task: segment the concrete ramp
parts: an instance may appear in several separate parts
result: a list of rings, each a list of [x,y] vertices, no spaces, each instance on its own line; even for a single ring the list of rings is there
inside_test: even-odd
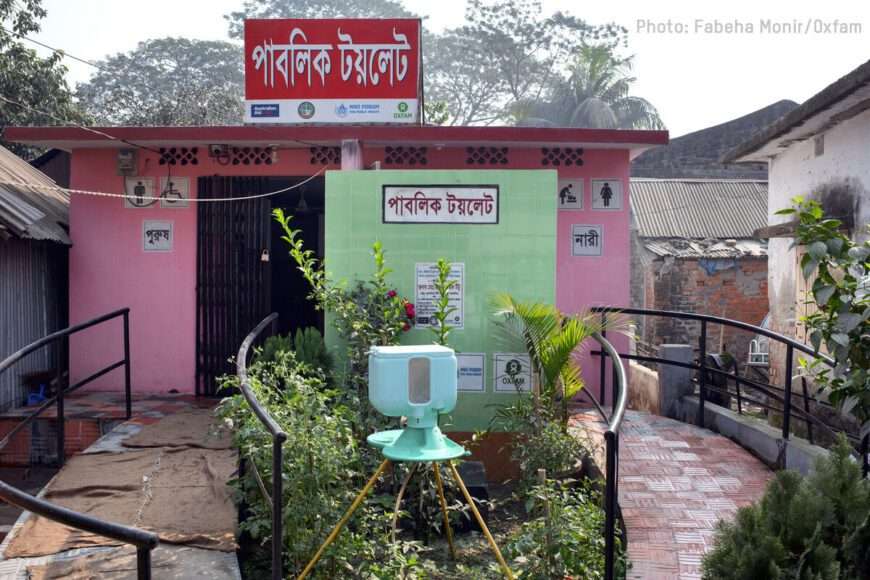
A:
[[[773,472],[747,451],[732,441],[711,431],[657,415],[628,410],[620,431],[619,457],[618,498],[627,532],[628,555],[633,567],[628,574],[629,579],[684,580],[701,578],[701,558],[712,546],[715,525],[721,519],[733,518],[738,508],[759,500]],[[596,411],[583,411],[572,415],[571,424],[581,437],[587,437],[602,450],[604,425]],[[602,457],[596,457],[596,463],[603,467]]]
[[[151,555],[154,578],[240,578],[235,542],[237,513],[227,483],[234,475],[238,461],[228,434],[219,432],[213,422],[210,409],[201,409],[196,401],[173,397],[163,406],[159,417],[153,412],[121,424],[81,454],[73,457],[38,495],[46,500],[104,520],[137,527],[158,533],[161,543]],[[106,538],[85,533],[24,512],[0,547],[0,578],[136,578],[135,549]]]

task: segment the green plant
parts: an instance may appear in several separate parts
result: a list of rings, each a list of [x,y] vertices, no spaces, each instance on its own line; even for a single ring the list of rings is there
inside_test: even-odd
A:
[[[283,509],[285,564],[289,574],[298,574],[344,512],[370,472],[362,447],[353,433],[354,412],[342,404],[335,404],[335,393],[327,388],[322,378],[312,376],[311,369],[298,361],[291,350],[277,351],[273,360],[259,359],[250,366],[251,389],[288,436],[283,449]],[[375,494],[359,511],[329,549],[315,571],[315,578],[353,577],[364,578],[416,578],[418,545],[400,540],[395,544],[388,541],[390,497]],[[242,457],[254,466],[265,483],[273,479],[271,438],[240,394],[222,400],[217,412],[231,428]],[[262,496],[253,469],[249,467],[234,484],[248,511],[248,517],[239,525],[254,541],[265,544],[271,539],[271,508]],[[224,378],[225,387],[237,387],[237,377]]]
[[[560,476],[573,473],[578,465],[588,453],[586,447],[571,433],[563,429],[559,421],[552,416],[552,411],[547,409],[535,410],[533,398],[528,393],[521,393],[515,403],[501,407],[496,412],[494,421],[497,426],[515,434],[511,448],[511,459],[519,465],[525,487],[534,484],[539,469],[544,469],[549,474]]]
[[[318,368],[328,375],[333,365],[332,355],[328,352],[322,336],[317,328],[311,327],[303,329],[297,329],[293,341],[293,348],[296,355],[296,359],[301,363],[306,364],[313,368]]]
[[[450,306],[449,294],[451,290],[459,281],[450,279],[451,264],[441,257],[437,262],[438,276],[435,282],[435,288],[438,294],[438,298],[435,311],[432,316],[432,325],[431,329],[436,337],[436,343],[445,347],[448,343],[448,337],[450,330],[450,326],[447,321],[449,316],[456,311],[455,307]]]
[[[273,362],[277,360],[280,353],[294,350],[292,341],[289,335],[278,335],[269,336],[265,341],[262,349],[256,353],[255,360],[265,362]]]
[[[291,226],[292,216],[286,216],[280,208],[274,210],[273,215],[284,231],[282,238],[289,246],[289,253],[312,288],[309,298],[315,302],[316,308],[326,311],[330,316],[331,322],[345,345],[344,367],[341,373],[341,392],[350,408],[358,410],[356,434],[362,440],[383,419],[374,414],[368,402],[367,393],[368,353],[372,345],[396,345],[402,333],[410,329],[416,315],[413,304],[401,297],[388,283],[387,279],[391,271],[386,265],[384,248],[379,241],[371,246],[375,269],[368,280],[356,282],[350,286],[330,280],[322,264],[304,245],[300,230],[294,230]]]
[[[536,517],[522,525],[506,546],[504,555],[513,560],[512,566],[518,578],[535,579],[559,579],[570,578],[595,579],[604,578],[604,512],[600,504],[600,494],[589,486],[570,487],[565,484],[549,481],[533,488],[527,497],[527,509]],[[621,544],[617,542],[617,577],[626,571],[627,563]]]
[[[780,471],[769,484],[762,499],[757,503],[739,510],[735,521],[718,523],[715,548],[703,559],[703,577],[712,580],[738,580],[759,578],[840,579],[867,578],[869,571],[865,540],[870,534],[870,481],[862,479],[860,467],[852,458],[850,444],[841,434],[829,455],[818,460],[814,472],[806,478],[793,471]]]
[[[802,319],[808,330],[814,349],[818,352],[823,344],[837,364],[832,370],[818,358],[809,362],[801,361],[813,374],[832,402],[844,412],[854,414],[861,424],[860,438],[870,437],[870,240],[858,244],[843,233],[841,220],[827,218],[819,201],[797,197],[793,199],[795,206],[778,211],[777,215],[795,215],[798,220],[795,242],[807,248],[800,264],[805,278],[815,277],[811,290],[812,296],[818,307],[816,311]]]
[[[499,294],[493,299],[497,323],[509,340],[519,340],[529,354],[533,373],[533,391],[534,411],[538,413],[550,412],[551,419],[558,417],[563,429],[567,431],[568,415],[568,403],[583,387],[580,367],[576,360],[577,350],[581,343],[600,329],[600,324],[590,315],[567,316],[552,305],[537,303],[523,303],[506,294]]]

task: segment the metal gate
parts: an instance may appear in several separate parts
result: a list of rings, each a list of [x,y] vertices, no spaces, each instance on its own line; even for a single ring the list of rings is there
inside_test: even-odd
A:
[[[265,249],[271,255],[271,202],[269,198],[222,202],[198,203],[197,290],[196,395],[218,396],[218,377],[235,372],[230,361],[248,332],[269,313],[271,304],[271,271],[269,262],[260,260]],[[250,177],[199,177],[197,195],[201,198],[240,198],[267,192],[268,178]]]

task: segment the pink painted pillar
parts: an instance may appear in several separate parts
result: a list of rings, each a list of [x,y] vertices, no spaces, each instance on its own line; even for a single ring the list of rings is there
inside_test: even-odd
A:
[[[583,165],[559,168],[559,179],[581,180],[583,185],[582,210],[559,210],[557,221],[557,243],[556,304],[565,313],[582,313],[594,306],[605,306],[615,308],[628,307],[630,300],[630,206],[629,183],[630,164],[629,151],[625,149],[587,149],[583,156]],[[572,256],[572,228],[575,224],[601,226],[603,242],[600,256]],[[620,209],[592,209],[593,180],[605,180],[622,184],[622,201]],[[591,355],[589,351],[598,349],[598,343],[591,340],[579,359],[586,385],[600,400],[599,357]],[[607,336],[619,352],[628,352],[628,338],[626,333],[610,331]],[[611,403],[611,374],[608,366],[606,402]]]

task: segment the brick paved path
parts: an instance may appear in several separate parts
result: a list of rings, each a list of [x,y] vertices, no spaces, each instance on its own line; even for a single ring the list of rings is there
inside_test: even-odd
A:
[[[619,462],[619,500],[628,535],[628,554],[632,564],[628,578],[645,580],[700,579],[701,556],[712,547],[714,527],[719,519],[733,517],[737,509],[760,498],[766,483],[774,474],[764,464],[731,440],[707,430],[666,418],[635,411],[627,411],[620,433]],[[604,427],[597,412],[584,410],[573,415],[572,424],[603,444],[599,437]]]

